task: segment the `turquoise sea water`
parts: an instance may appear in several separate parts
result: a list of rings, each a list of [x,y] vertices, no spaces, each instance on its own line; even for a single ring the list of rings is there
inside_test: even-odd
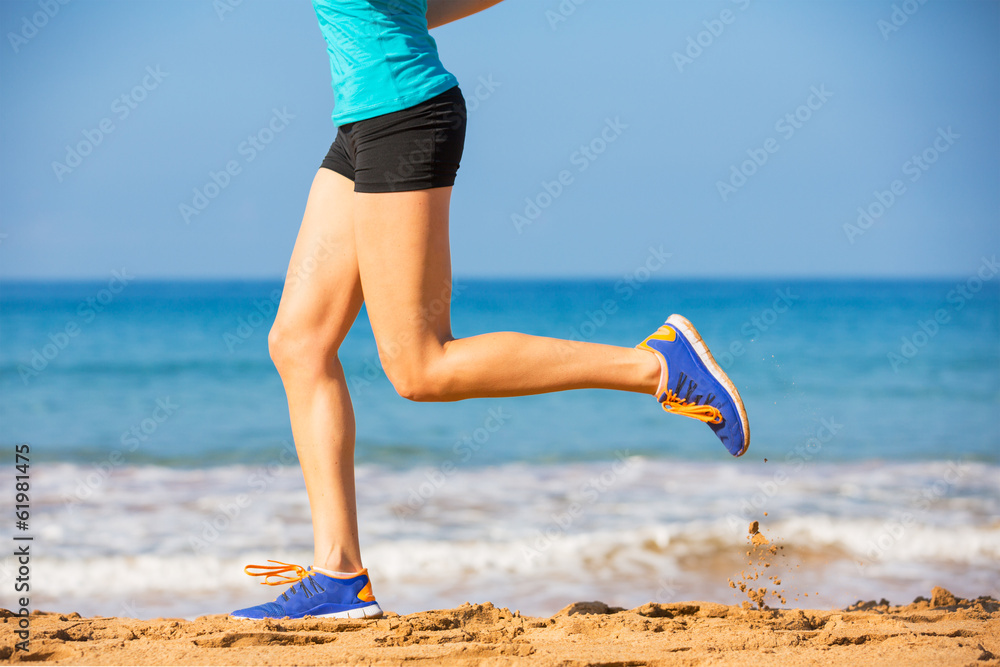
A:
[[[797,586],[820,593],[794,606],[843,605],[862,597],[912,598],[943,584],[964,595],[1000,594],[1000,428],[1000,281],[963,278],[949,281],[456,281],[453,320],[456,336],[506,330],[632,346],[676,311],[693,321],[746,400],[753,436],[749,454],[733,460],[701,423],[663,414],[649,396],[595,390],[440,404],[410,403],[399,397],[382,373],[364,311],[340,351],[357,413],[359,501],[363,547],[383,606],[403,612],[485,598],[529,613],[548,613],[581,598],[628,606],[654,599],[733,599],[725,579],[737,571],[748,520],[755,519],[800,563]],[[267,353],[267,334],[281,284],[260,282],[140,282],[126,281],[0,284],[0,442],[13,459],[14,444],[30,444],[38,603],[49,609],[139,616],[212,614],[263,601],[241,572],[244,563],[270,558],[309,563],[311,547],[308,508],[294,456],[283,389]],[[567,524],[567,509],[575,502],[585,510]]]
[[[1000,342],[997,281],[964,299],[954,289],[964,282],[653,282],[628,284],[612,281],[457,281],[453,312],[456,336],[506,330],[632,346],[674,311],[691,318],[742,391],[752,420],[752,459],[777,458],[815,434],[825,418],[843,426],[815,458],[832,461],[933,459],[951,455],[1000,463],[1000,440],[996,419],[1000,395]],[[30,442],[38,459],[90,463],[155,411],[159,399],[177,407],[128,454],[129,462],[196,467],[264,461],[290,434],[282,386],[268,356],[266,338],[280,283],[134,283],[114,295],[102,283],[8,284],[1,286],[0,437],[4,443]],[[660,415],[647,397],[594,389],[501,401],[511,418],[474,460],[477,465],[522,461],[562,462],[605,458],[622,446],[649,456],[716,461],[721,456],[700,425]],[[340,352],[358,416],[358,461],[404,467],[434,461],[464,435],[480,426],[494,400],[474,400],[450,404],[412,404],[398,397],[382,373],[364,310]]]

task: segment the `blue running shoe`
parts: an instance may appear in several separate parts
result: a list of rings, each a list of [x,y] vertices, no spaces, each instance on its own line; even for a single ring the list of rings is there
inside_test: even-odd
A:
[[[747,451],[750,439],[748,420],[743,402],[735,386],[715,360],[695,328],[686,318],[674,313],[660,328],[636,347],[654,353],[661,364],[661,379],[655,395],[665,411],[697,419],[708,424],[722,443],[733,456],[740,456]]]
[[[345,618],[377,618],[382,616],[382,611],[375,599],[366,569],[347,577],[334,577],[296,565],[269,560],[274,566],[248,565],[244,570],[248,575],[266,577],[261,583],[268,585],[281,585],[291,582],[292,586],[273,601],[252,607],[235,611],[230,614],[231,618],[246,619],[285,618],[298,619],[307,616]],[[277,577],[279,581],[268,581],[272,577]],[[250,572],[252,568],[262,572]],[[290,576],[286,572],[295,573]]]

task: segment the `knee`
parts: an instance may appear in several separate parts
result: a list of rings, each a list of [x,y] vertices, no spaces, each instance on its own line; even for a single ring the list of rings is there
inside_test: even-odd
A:
[[[324,371],[335,353],[325,341],[322,332],[283,321],[279,318],[273,324],[268,336],[268,347],[270,356],[280,375],[284,376],[303,372],[314,373]]]
[[[391,360],[383,359],[383,368],[388,378],[399,395],[409,400],[417,402],[437,402],[451,400],[450,385],[441,369],[441,365],[415,360]]]

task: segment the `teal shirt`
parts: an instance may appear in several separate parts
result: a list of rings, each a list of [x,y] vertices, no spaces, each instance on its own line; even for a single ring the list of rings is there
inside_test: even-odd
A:
[[[332,119],[337,126],[408,108],[427,100],[457,85],[457,80],[440,62],[435,41],[429,34],[426,19],[426,0],[312,0],[322,33],[328,45],[335,101]]]

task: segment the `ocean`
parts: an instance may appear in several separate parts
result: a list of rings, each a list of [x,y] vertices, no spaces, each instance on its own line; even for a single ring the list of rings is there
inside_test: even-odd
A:
[[[439,404],[411,403],[398,396],[383,374],[364,310],[340,350],[357,416],[357,475],[362,549],[382,607],[402,613],[486,600],[531,614],[551,614],[572,601],[597,599],[618,606],[697,599],[737,604],[741,598],[727,583],[747,567],[747,525],[753,520],[781,550],[780,570],[789,607],[841,607],[863,598],[908,602],[939,584],[964,597],[1000,593],[1000,279],[974,275],[944,281],[670,280],[455,280],[452,314],[456,336],[504,330],[633,346],[675,311],[693,321],[746,400],[753,438],[748,454],[732,459],[702,423],[664,414],[649,396],[594,390]],[[267,352],[267,334],[280,293],[281,282],[138,282],[124,269],[97,282],[5,282],[0,285],[0,440],[5,452],[4,534],[32,535],[31,601],[34,609],[144,618],[214,614],[272,599],[278,591],[243,575],[242,566],[272,559],[309,565],[312,556],[308,505],[294,453],[283,388]],[[31,450],[28,530],[14,527],[15,445]],[[17,562],[9,555],[0,564],[6,582],[13,580]],[[13,586],[4,584],[2,607],[14,606]]]

